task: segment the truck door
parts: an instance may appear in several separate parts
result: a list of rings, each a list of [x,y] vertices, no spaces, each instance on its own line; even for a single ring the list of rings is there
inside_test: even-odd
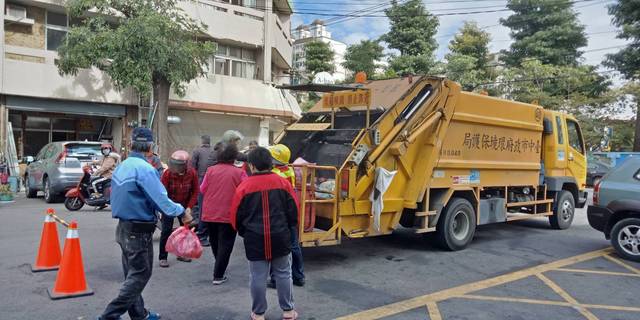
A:
[[[566,133],[567,141],[566,148],[567,170],[569,175],[575,177],[579,189],[583,189],[586,185],[586,152],[583,139],[579,124],[574,119],[564,116],[566,125]]]

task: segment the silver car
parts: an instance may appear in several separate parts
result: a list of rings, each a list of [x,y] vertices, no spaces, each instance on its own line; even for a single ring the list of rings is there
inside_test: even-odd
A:
[[[640,157],[629,157],[620,166],[607,173],[594,187],[593,204],[588,209],[588,219],[591,226],[595,229],[603,232],[606,238],[611,240],[612,245],[619,255],[626,259],[640,262]]]
[[[37,197],[37,191],[43,191],[44,195],[45,201],[49,203],[54,202],[68,190],[76,186],[83,175],[82,167],[101,157],[101,142],[75,141],[49,143],[40,150],[33,162],[29,163],[26,170],[25,177],[25,181],[26,197],[31,198]]]

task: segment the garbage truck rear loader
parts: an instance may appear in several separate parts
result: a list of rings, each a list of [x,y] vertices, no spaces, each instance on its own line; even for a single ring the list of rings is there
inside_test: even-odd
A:
[[[356,238],[389,234],[400,226],[414,229],[416,233],[435,232],[435,238],[442,247],[449,250],[462,250],[472,241],[477,225],[548,216],[552,228],[565,229],[571,225],[576,207],[583,207],[586,201],[585,183],[586,175],[585,149],[579,125],[572,116],[544,109],[540,106],[505,100],[462,91],[457,83],[442,78],[422,77],[414,81],[398,101],[385,109],[369,107],[372,92],[363,87],[328,89],[323,98],[327,111],[306,114],[296,123],[288,127],[279,142],[290,147],[293,159],[298,159],[296,167],[301,206],[300,240],[305,247],[338,244],[343,236]],[[353,107],[367,104],[367,110]]]

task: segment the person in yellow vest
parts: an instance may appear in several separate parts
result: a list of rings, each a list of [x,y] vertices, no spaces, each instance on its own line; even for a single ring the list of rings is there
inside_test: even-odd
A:
[[[291,183],[294,188],[296,183],[295,176],[295,171],[288,165],[291,157],[291,151],[285,144],[278,144],[268,148],[271,154],[273,161],[273,167],[272,172],[277,174]],[[304,273],[302,252],[299,243],[298,230],[297,226],[292,228],[291,233],[292,272],[293,284],[300,287],[304,286],[305,282],[305,277]],[[271,288],[275,288],[275,282],[272,278],[267,285]]]

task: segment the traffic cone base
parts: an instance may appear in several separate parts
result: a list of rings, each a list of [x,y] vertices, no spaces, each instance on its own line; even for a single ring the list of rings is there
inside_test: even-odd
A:
[[[60,245],[58,237],[57,226],[56,222],[48,213],[45,217],[44,225],[42,231],[38,252],[35,263],[31,265],[31,272],[38,272],[58,270],[61,259]]]
[[[69,226],[64,246],[62,258],[59,271],[57,275],[54,287],[48,290],[49,297],[53,300],[76,297],[92,295],[93,291],[88,285],[86,281],[83,264],[79,237],[76,222],[72,221]]]

